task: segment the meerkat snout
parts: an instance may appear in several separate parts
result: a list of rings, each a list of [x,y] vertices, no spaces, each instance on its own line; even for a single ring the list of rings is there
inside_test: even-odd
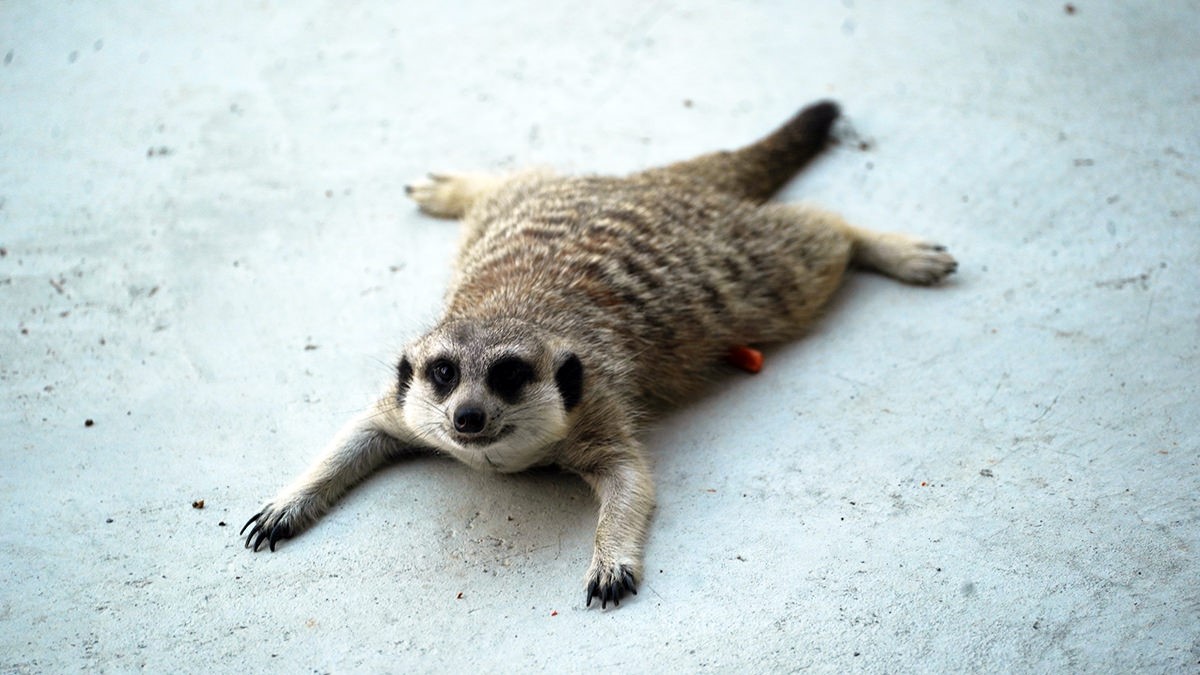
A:
[[[467,404],[459,407],[455,412],[453,421],[455,430],[460,434],[469,435],[473,435],[478,434],[484,430],[487,420],[487,415],[485,411],[475,405]]]

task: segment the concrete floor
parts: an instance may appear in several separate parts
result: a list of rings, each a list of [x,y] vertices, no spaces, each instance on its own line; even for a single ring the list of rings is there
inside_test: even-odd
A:
[[[118,671],[845,671],[1194,672],[1200,669],[1200,291],[1200,47],[1197,3],[1060,2],[655,2],[557,3],[5,3],[0,6],[0,535],[0,669],[5,672]],[[569,171],[623,172],[749,141],[821,96],[839,99],[849,116],[848,139],[787,188],[781,199],[812,198],[867,226],[919,232],[948,244],[962,264],[951,284],[927,291],[857,274],[809,339],[770,350],[762,375],[733,374],[717,393],[660,421],[650,433],[660,494],[641,593],[614,611],[582,606],[595,509],[583,482],[555,471],[498,478],[435,459],[391,467],[353,491],[315,529],[268,554],[244,551],[236,529],[389,379],[393,351],[436,319],[457,230],[417,213],[399,186],[428,170],[548,164]]]

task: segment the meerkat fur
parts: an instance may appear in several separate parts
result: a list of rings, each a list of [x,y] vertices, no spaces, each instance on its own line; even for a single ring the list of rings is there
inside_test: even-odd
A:
[[[480,470],[507,472],[554,464],[579,474],[591,487],[600,503],[593,554],[585,575],[586,603],[616,604],[643,579],[643,552],[655,499],[650,464],[638,434],[647,413],[658,405],[682,402],[722,371],[724,357],[732,346],[780,342],[798,337],[815,319],[853,263],[914,284],[934,284],[956,270],[956,263],[943,247],[909,235],[879,233],[850,225],[836,215],[813,207],[765,201],[825,147],[839,111],[835,103],[823,102],[807,107],[772,134],[735,152],[718,152],[623,177],[564,177],[548,172],[433,174],[406,190],[427,214],[464,220],[465,230],[443,318],[399,355],[394,381],[374,406],[344,428],[304,474],[282,490],[246,523],[246,546],[256,550],[300,533],[326,512],[339,496],[385,462],[416,453],[446,454]]]

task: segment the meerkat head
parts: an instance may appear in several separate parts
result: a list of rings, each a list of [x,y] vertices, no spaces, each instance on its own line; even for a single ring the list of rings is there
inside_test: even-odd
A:
[[[547,461],[548,446],[567,437],[570,414],[583,399],[583,369],[578,357],[530,325],[513,320],[483,322],[459,321],[441,325],[406,348],[398,366],[399,400],[405,420],[411,431],[424,441],[474,467],[505,471],[518,471]]]

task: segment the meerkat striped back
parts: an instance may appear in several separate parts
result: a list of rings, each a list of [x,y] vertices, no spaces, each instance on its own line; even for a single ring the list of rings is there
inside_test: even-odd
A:
[[[732,344],[791,336],[781,325],[794,326],[789,310],[806,286],[791,272],[799,239],[811,234],[759,213],[760,202],[823,148],[837,108],[832,104],[820,104],[803,111],[775,133],[739,151],[717,153],[623,178],[560,178],[537,173],[515,181],[467,215],[483,232],[468,240],[461,253],[460,279],[450,295],[447,319],[516,317],[555,331],[583,335],[598,343],[593,351],[635,361],[644,377],[640,393],[674,400],[696,386]]]

